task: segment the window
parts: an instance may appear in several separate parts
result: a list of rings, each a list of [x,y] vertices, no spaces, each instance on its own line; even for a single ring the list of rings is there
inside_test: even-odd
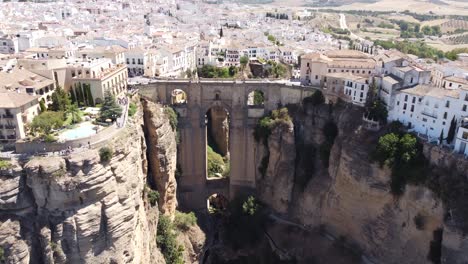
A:
[[[361,85],[361,90],[364,90],[364,85]]]
[[[410,82],[412,84],[414,80],[412,76]]]
[[[406,110],[407,108],[407,104],[405,103],[403,107],[403,110]]]
[[[310,67],[310,63],[307,63],[307,67]]]
[[[412,100],[413,105],[414,104],[416,100],[416,97],[413,97]]]
[[[328,69],[328,73],[331,73],[331,69]]]
[[[467,108],[467,105],[463,105],[462,110],[462,111],[466,112]]]
[[[398,102],[397,100],[397,106],[401,105],[400,104],[399,100]]]
[[[468,94],[466,94],[465,97],[465,101],[468,101]]]
[[[450,106],[450,101],[447,100],[445,106],[447,108],[451,107]]]
[[[449,87],[452,87],[452,83],[449,83]]]
[[[318,75],[316,75],[315,77],[316,81],[318,79]]]
[[[412,105],[411,108],[411,112],[414,112],[414,105]]]
[[[363,98],[363,92],[361,92],[360,95],[361,98]]]
[[[408,100],[408,95],[405,95],[404,101],[407,102]]]
[[[447,119],[447,115],[448,115],[446,111],[443,116],[443,119]]]

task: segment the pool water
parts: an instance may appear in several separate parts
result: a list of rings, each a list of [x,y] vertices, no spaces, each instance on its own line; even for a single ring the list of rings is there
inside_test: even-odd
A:
[[[96,126],[89,122],[79,123],[79,127],[64,131],[59,134],[59,140],[71,140],[88,137],[96,134],[96,130],[92,129]]]

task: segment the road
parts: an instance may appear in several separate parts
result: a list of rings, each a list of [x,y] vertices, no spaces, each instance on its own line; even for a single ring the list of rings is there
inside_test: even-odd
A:
[[[350,31],[350,38],[359,40],[360,42],[364,43],[367,41],[364,38],[360,37],[352,32],[348,27],[346,22],[346,18],[344,14],[338,14],[340,15],[340,19],[339,21],[341,30],[342,29],[346,29]]]

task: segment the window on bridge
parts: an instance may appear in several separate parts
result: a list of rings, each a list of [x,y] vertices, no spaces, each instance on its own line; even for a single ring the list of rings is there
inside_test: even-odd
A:
[[[209,196],[207,200],[207,208],[209,213],[212,214],[223,213],[227,209],[229,201],[228,200],[226,197],[220,194],[214,194],[210,196]]]
[[[263,92],[258,90],[254,90],[256,91],[253,91],[248,94],[247,103],[248,106],[261,107],[263,107],[265,103],[265,97]]]
[[[229,113],[225,108],[218,106],[214,106],[208,110],[205,117],[206,119],[206,135],[207,139],[206,144],[206,172],[207,178],[211,180],[225,178],[229,176],[230,170],[229,145]]]
[[[183,90],[179,89],[176,89],[172,91],[171,98],[171,104],[174,105],[182,105],[187,104],[187,95]]]

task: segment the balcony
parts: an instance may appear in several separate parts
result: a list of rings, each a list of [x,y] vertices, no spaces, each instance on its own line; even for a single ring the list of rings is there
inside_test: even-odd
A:
[[[16,136],[14,135],[9,135],[8,134],[7,139],[14,140],[16,139]]]
[[[14,117],[14,115],[10,114],[3,114],[2,117],[6,119],[13,119]]]
[[[437,114],[435,113],[430,113],[426,111],[423,111],[421,114],[429,117],[437,119]]]
[[[3,126],[5,127],[3,128],[8,129],[16,129],[16,125],[7,124]]]

